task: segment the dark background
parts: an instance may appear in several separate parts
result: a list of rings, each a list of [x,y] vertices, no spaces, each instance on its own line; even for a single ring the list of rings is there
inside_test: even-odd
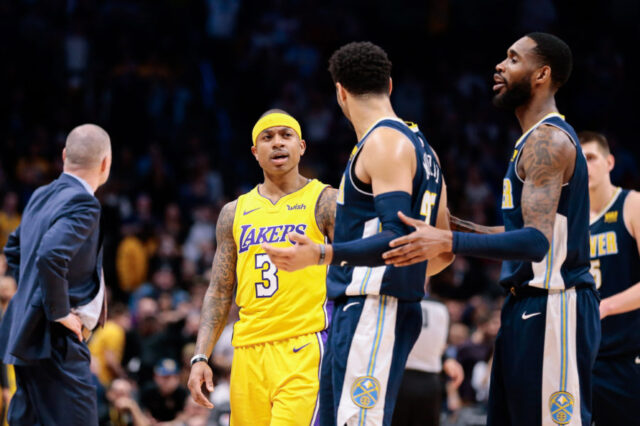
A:
[[[93,121],[111,134],[114,158],[111,179],[97,194],[103,204],[107,282],[113,293],[112,300],[127,303],[135,319],[137,306],[131,294],[142,283],[153,289],[189,291],[191,299],[175,296],[169,312],[185,299],[193,313],[199,310],[196,287],[205,285],[215,248],[213,239],[216,217],[221,206],[261,181],[262,173],[250,153],[252,125],[267,108],[283,108],[298,118],[309,147],[300,167],[304,175],[337,185],[349,152],[357,140],[338,107],[327,67],[328,56],[349,40],[370,40],[384,47],[393,63],[393,103],[399,116],[418,123],[440,157],[449,190],[450,209],[455,215],[489,225],[500,223],[501,184],[511,147],[521,132],[512,113],[496,110],[491,104],[492,73],[512,43],[529,31],[547,31],[562,37],[573,49],[574,69],[568,84],[560,90],[556,103],[577,131],[589,129],[606,133],[617,160],[613,182],[637,189],[640,184],[636,135],[639,63],[638,58],[640,3],[635,0],[591,1],[511,0],[345,1],[169,0],[123,1],[25,0],[0,2],[0,244],[34,189],[56,178],[62,170],[61,153],[67,133],[78,124]],[[501,290],[496,286],[499,264],[462,258],[432,282],[432,291],[448,300],[453,322],[476,333],[499,304]],[[127,238],[144,248],[136,265],[145,267],[132,279],[123,242]]]

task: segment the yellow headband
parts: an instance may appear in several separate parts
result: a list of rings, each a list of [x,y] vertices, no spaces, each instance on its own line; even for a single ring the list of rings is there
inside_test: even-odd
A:
[[[256,145],[257,138],[261,132],[271,127],[282,126],[288,127],[295,131],[301,139],[301,129],[300,125],[296,119],[289,115],[280,113],[271,113],[259,119],[253,128],[252,135],[253,145]]]

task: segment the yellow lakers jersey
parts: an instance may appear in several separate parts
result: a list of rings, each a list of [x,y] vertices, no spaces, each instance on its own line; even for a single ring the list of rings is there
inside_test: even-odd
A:
[[[315,213],[318,198],[326,186],[317,180],[312,180],[299,190],[283,197],[275,203],[259,194],[257,187],[238,198],[233,225],[233,234],[237,249],[237,287],[236,302],[240,309],[239,320],[235,325],[232,344],[237,347],[280,340],[320,331],[328,327],[325,308],[326,296],[326,266],[313,266],[293,272],[278,270],[261,247],[261,243],[270,243],[279,246],[288,246],[292,244],[285,238],[291,231],[304,234],[316,243],[322,243],[325,239],[316,222]]]

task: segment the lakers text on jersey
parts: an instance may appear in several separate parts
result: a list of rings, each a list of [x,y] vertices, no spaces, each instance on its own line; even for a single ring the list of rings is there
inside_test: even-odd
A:
[[[262,242],[280,246],[291,245],[286,236],[291,232],[302,233],[317,243],[324,243],[324,237],[316,222],[315,214],[317,199],[327,186],[316,180],[312,180],[299,190],[283,197],[274,204],[259,193],[257,187],[238,198],[233,227],[233,234],[237,249],[237,287],[236,302],[240,309],[240,318],[234,327],[233,345],[237,347],[280,340],[324,330],[328,324],[324,307],[326,300],[326,266],[313,266],[294,272],[280,271],[270,261],[268,256],[261,247]]]

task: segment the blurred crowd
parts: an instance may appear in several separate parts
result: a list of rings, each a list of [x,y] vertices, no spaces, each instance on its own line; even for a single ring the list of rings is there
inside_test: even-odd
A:
[[[263,175],[250,153],[250,131],[256,119],[268,108],[282,108],[298,118],[309,149],[302,162],[302,174],[336,185],[355,140],[352,131],[339,110],[326,66],[330,53],[346,41],[369,39],[385,47],[394,65],[392,102],[401,118],[418,123],[440,157],[449,190],[450,210],[457,216],[489,225],[500,223],[501,182],[510,148],[521,132],[513,115],[491,107],[491,75],[512,41],[530,30],[552,31],[567,40],[574,53],[574,74],[558,96],[559,109],[578,130],[590,129],[606,133],[616,159],[613,182],[637,189],[640,179],[636,159],[639,148],[633,143],[634,107],[640,89],[631,82],[638,69],[638,57],[630,52],[640,39],[637,23],[640,9],[635,1],[587,2],[579,10],[548,0],[474,2],[462,0],[408,1],[406,9],[378,1],[136,0],[26,0],[0,3],[0,91],[0,247],[20,220],[20,213],[35,188],[56,178],[63,170],[60,155],[68,130],[83,122],[96,122],[111,134],[114,157],[111,179],[97,194],[103,206],[102,223],[105,235],[105,276],[110,292],[110,321],[92,339],[93,368],[100,387],[102,424],[224,424],[228,419],[228,376],[233,352],[230,343],[232,327],[228,326],[213,354],[218,385],[213,397],[217,407],[213,416],[193,404],[185,388],[203,298],[215,249],[215,226],[220,206],[259,183]],[[452,320],[448,356],[457,358],[465,370],[459,405],[447,408],[449,424],[482,424],[494,340],[498,327],[502,290],[498,287],[499,263],[460,258],[430,283],[430,292],[446,303]],[[7,293],[0,290],[0,314]],[[1,287],[10,287],[9,278],[0,278]],[[231,325],[237,316],[237,308],[228,319]]]

